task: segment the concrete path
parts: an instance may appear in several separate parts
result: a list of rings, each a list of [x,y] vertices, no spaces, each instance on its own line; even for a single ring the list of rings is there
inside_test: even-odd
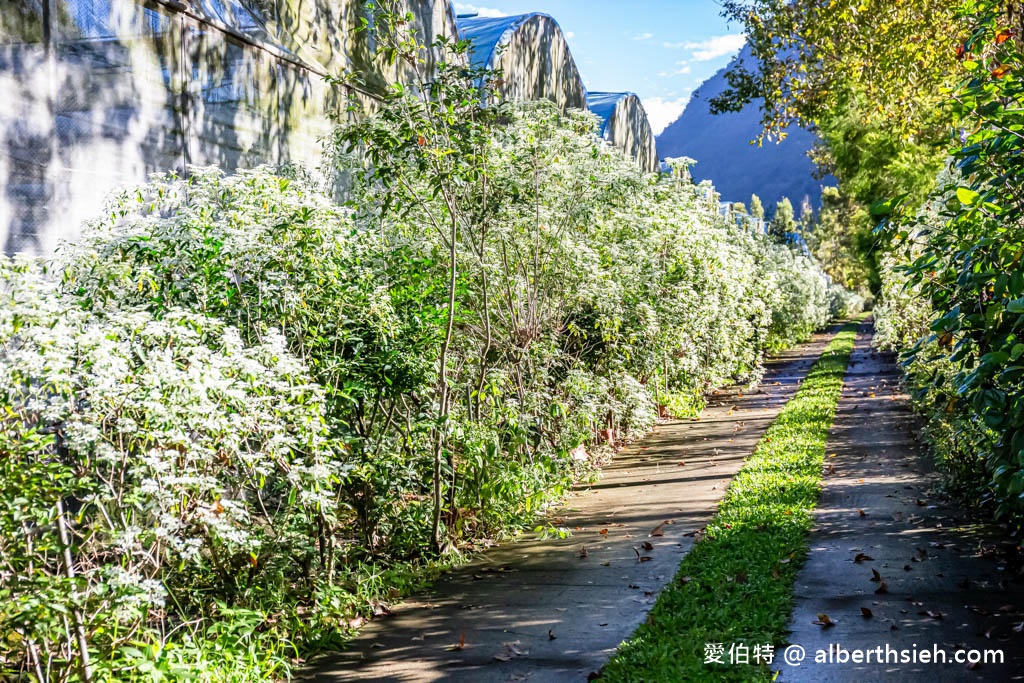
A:
[[[914,418],[899,385],[899,371],[891,357],[877,355],[870,347],[870,324],[861,328],[826,451],[824,486],[810,543],[810,557],[795,582],[796,608],[792,617],[790,642],[806,649],[808,658],[799,668],[780,664],[780,682],[806,681],[1004,681],[1024,679],[1024,589],[1020,551],[999,529],[970,524],[961,512],[939,493],[940,479],[927,454],[914,443]],[[816,651],[832,652],[833,662],[843,658],[839,650],[881,648],[889,663],[877,664],[877,653],[872,653],[872,663],[813,664]],[[1002,650],[1006,663],[975,666],[952,661],[956,649]],[[893,650],[923,651],[944,650],[947,664],[899,662],[894,654],[886,655],[886,646]],[[814,623],[823,612],[836,624],[828,628]]]
[[[539,540],[528,534],[525,539],[493,549],[474,562],[438,582],[431,593],[393,608],[393,615],[368,624],[345,652],[315,663],[300,679],[324,682],[372,681],[584,681],[603,666],[618,646],[643,621],[662,587],[673,577],[680,560],[691,547],[696,533],[711,519],[730,480],[824,348],[832,334],[824,334],[771,362],[760,388],[748,393],[735,389],[718,393],[699,419],[662,423],[650,437],[622,451],[604,471],[601,481],[580,491],[556,517],[556,523],[573,530],[572,538]]]

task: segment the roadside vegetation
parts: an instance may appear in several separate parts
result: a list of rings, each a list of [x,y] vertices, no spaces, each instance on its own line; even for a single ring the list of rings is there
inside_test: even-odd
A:
[[[790,346],[859,304],[804,255],[720,217],[711,186],[692,184],[681,166],[673,177],[647,176],[596,135],[596,119],[543,104],[496,104],[478,85],[494,75],[472,73],[455,58],[417,88],[395,88],[374,114],[337,127],[324,172],[263,168],[227,175],[219,169],[193,169],[187,180],[164,174],[113,199],[108,212],[50,265],[4,259],[0,269],[0,673],[18,679],[263,681],[284,678],[304,654],[339,645],[339,638],[444,565],[534,522],[574,482],[591,475],[623,441],[642,435],[661,415],[699,410],[704,392],[730,381],[757,379],[766,351]],[[384,57],[416,61],[416,41],[395,31],[381,43]],[[466,45],[440,45],[459,54]]]

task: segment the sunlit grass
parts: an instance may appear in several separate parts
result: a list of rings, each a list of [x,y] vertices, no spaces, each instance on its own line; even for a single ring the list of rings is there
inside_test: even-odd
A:
[[[820,488],[825,448],[859,323],[846,323],[819,358],[798,390],[766,432],[752,454],[733,481],[705,535],[684,559],[673,582],[663,591],[645,623],[626,641],[606,668],[603,681],[771,680],[772,672],[765,658],[759,663],[753,658],[754,646],[774,645],[780,655],[793,605],[792,586],[807,551],[807,537]],[[750,664],[729,665],[728,649],[734,643],[749,646]],[[722,643],[726,651],[721,664],[705,664],[705,644]]]

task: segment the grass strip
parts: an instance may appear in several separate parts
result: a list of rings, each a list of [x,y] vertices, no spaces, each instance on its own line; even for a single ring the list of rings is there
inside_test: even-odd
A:
[[[779,657],[793,605],[792,586],[807,553],[807,536],[813,521],[811,513],[819,497],[825,449],[859,322],[845,324],[809,372],[799,389],[767,430],[742,469],[737,474],[704,536],[684,559],[674,580],[660,595],[646,622],[624,643],[604,671],[602,680],[610,682],[642,681],[773,680],[770,664],[762,657],[760,664],[754,659],[755,647],[774,646]],[[749,647],[750,665],[731,665],[728,650],[733,643]],[[705,664],[705,645],[713,643],[725,644],[724,664]]]

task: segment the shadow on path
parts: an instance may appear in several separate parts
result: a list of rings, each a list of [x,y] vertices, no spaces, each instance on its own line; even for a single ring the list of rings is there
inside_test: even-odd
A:
[[[810,556],[797,578],[790,642],[806,649],[809,658],[798,668],[781,664],[780,682],[814,681],[1004,681],[1024,679],[1024,635],[1012,629],[1024,622],[1024,591],[1015,562],[1007,560],[1017,544],[1004,544],[998,529],[971,524],[963,513],[940,494],[940,478],[927,455],[914,439],[915,419],[899,385],[900,375],[893,358],[870,350],[871,325],[861,327],[827,446],[823,488],[810,541]],[[812,663],[817,650],[832,651],[833,662],[840,657],[837,646],[846,650],[890,647],[887,662],[877,663],[877,653],[872,653],[872,663]],[[955,649],[1003,650],[1005,664],[973,667],[953,661]],[[935,647],[946,652],[947,664],[913,662],[913,651],[927,650],[929,659]],[[821,612],[837,623],[828,629],[812,623]],[[902,663],[891,650],[906,650],[911,661]],[[873,580],[872,569],[878,571],[887,592],[877,593],[881,583]],[[854,561],[859,553],[872,558]],[[869,609],[871,618],[864,616],[860,608]]]
[[[391,616],[369,623],[345,651],[314,663],[299,679],[326,683],[359,680],[390,681],[553,681],[582,680],[601,667],[644,619],[662,587],[672,578],[680,561],[693,544],[693,535],[711,519],[729,482],[822,351],[832,334],[824,334],[770,362],[760,388],[747,392],[734,388],[718,392],[699,420],[662,422],[647,438],[623,450],[605,470],[599,484],[581,488],[555,516],[557,524],[574,530],[572,538],[540,540],[529,535],[491,550],[467,566],[439,580],[431,593],[398,605]],[[660,537],[648,535],[666,520]],[[651,560],[639,562],[634,548]],[[653,550],[643,551],[644,541],[653,544]],[[462,639],[464,648],[452,649]]]

